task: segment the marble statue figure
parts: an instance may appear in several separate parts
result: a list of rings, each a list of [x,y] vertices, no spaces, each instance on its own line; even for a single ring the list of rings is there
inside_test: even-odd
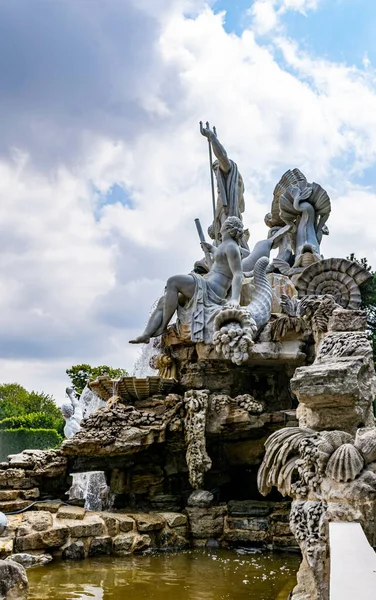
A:
[[[242,221],[238,217],[233,216],[227,218],[222,225],[221,230],[222,241],[217,248],[209,243],[202,243],[202,247],[209,251],[213,257],[213,264],[207,275],[203,276],[193,272],[187,275],[176,275],[170,278],[167,282],[164,296],[152,314],[143,333],[129,343],[148,343],[151,337],[156,337],[165,332],[170,321],[175,312],[178,311],[178,319],[186,323],[189,318],[192,341],[202,341],[211,343],[213,318],[219,307],[224,305],[235,306],[239,305],[243,277],[239,244],[244,232]],[[227,298],[231,289],[231,299]]]
[[[218,194],[214,220],[212,225],[213,233],[219,234],[222,226],[227,217],[234,216],[242,220],[242,214],[245,210],[244,193],[244,185],[242,177],[235,162],[228,158],[227,153],[225,149],[218,139],[216,133],[207,125],[205,128],[200,122],[200,130],[202,135],[208,139],[211,144],[216,159],[212,166],[216,178]],[[240,242],[240,246],[248,248],[247,242],[243,234]]]
[[[73,388],[66,388],[66,393],[70,401],[62,404],[61,409],[62,414],[66,422],[64,429],[64,434],[67,439],[72,438],[81,428],[80,424],[83,418],[82,411],[79,401],[75,396]]]

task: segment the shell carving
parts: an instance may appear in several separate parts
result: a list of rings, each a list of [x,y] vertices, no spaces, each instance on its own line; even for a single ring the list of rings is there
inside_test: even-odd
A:
[[[361,452],[365,460],[366,464],[369,464],[376,461],[376,429],[373,428],[368,430],[358,430],[357,432],[355,444],[356,448]]]
[[[266,269],[269,263],[268,257],[261,257],[256,263],[254,270],[254,283],[255,289],[252,300],[246,307],[238,308],[235,307],[231,308],[225,307],[219,311],[215,318],[214,327],[213,343],[218,354],[222,354],[226,360],[230,360],[235,364],[239,365],[248,360],[251,349],[253,345],[253,340],[260,328],[268,322],[271,313],[272,297],[272,290],[271,285],[266,275]]]
[[[326,469],[326,474],[331,478],[338,482],[349,482],[354,480],[361,472],[364,466],[364,460],[358,449],[350,443],[347,443],[337,448],[328,461]]]
[[[158,376],[153,376],[145,378],[129,377],[122,377],[118,380],[114,380],[106,376],[99,376],[97,379],[88,383],[88,387],[99,396],[102,400],[107,402],[112,396],[117,395],[123,401],[142,400],[150,397],[155,394],[167,394],[172,390],[176,383],[176,379],[164,379]]]
[[[299,297],[317,295],[332,295],[337,303],[345,308],[353,310],[360,308],[361,304],[361,297],[359,287],[372,276],[369,272],[356,262],[338,258],[332,258],[319,261],[304,269],[295,285],[298,292]]]

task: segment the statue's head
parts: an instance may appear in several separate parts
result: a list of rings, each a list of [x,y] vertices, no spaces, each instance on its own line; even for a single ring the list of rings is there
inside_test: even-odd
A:
[[[244,229],[242,221],[238,217],[230,216],[224,222],[221,228],[222,233],[226,232],[234,239],[238,242],[240,241],[244,233]]]
[[[73,416],[74,412],[74,408],[71,403],[63,403],[61,406],[61,412],[64,418],[67,419],[71,418]]]

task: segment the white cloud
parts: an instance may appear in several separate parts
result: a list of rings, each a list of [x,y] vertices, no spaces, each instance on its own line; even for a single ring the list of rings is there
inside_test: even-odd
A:
[[[18,139],[12,160],[0,161],[0,230],[2,234],[0,317],[0,363],[3,382],[17,380],[27,386],[62,396],[66,382],[65,368],[80,362],[131,367],[139,350],[126,342],[143,328],[151,304],[162,291],[165,279],[175,272],[188,272],[201,254],[193,221],[198,215],[206,228],[211,222],[211,203],[206,140],[199,135],[198,120],[208,120],[217,126],[218,135],[242,172],[246,186],[245,224],[250,227],[253,243],[267,235],[263,217],[269,208],[274,185],[285,170],[296,166],[328,189],[333,201],[333,214],[328,224],[332,234],[322,243],[325,255],[345,256],[351,252],[369,257],[376,268],[373,232],[365,225],[374,219],[374,189],[359,186],[355,176],[374,163],[376,151],[376,93],[373,69],[358,70],[303,54],[297,46],[283,37],[283,31],[265,46],[259,42],[254,29],[246,30],[240,37],[224,32],[222,17],[201,6],[198,17],[188,18],[181,10],[194,7],[163,1],[156,42],[153,48],[153,84],[138,98],[131,135],[124,129],[81,125],[76,114],[80,152],[76,161],[59,159],[47,169],[33,161]],[[255,2],[256,9],[268,5],[275,13],[261,14],[257,31],[284,10],[306,10],[316,8],[317,2],[286,1],[282,3]],[[132,204],[103,204],[103,198],[116,182],[130,192]],[[116,72],[118,89],[127,87],[127,71]],[[48,115],[53,124],[58,122],[59,114]],[[44,151],[53,153],[54,139]],[[283,53],[285,68],[276,60]],[[119,100],[119,115],[126,109]],[[24,142],[30,153],[34,145]],[[95,111],[95,97],[90,108]]]
[[[257,35],[264,35],[276,29],[280,29],[282,24],[281,19],[287,11],[295,11],[307,16],[307,11],[316,10],[321,0],[254,0],[251,8],[246,12],[253,18],[253,29]]]

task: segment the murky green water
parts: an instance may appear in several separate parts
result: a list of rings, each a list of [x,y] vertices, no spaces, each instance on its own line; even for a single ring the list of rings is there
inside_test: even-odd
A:
[[[299,559],[297,555],[255,553],[251,554],[240,554],[228,551],[205,552],[193,550],[176,554],[162,554],[147,556],[132,556],[124,558],[105,557],[77,562],[55,562],[43,567],[28,570],[30,589],[29,600],[129,600],[286,600],[295,583],[295,574],[299,565]]]

